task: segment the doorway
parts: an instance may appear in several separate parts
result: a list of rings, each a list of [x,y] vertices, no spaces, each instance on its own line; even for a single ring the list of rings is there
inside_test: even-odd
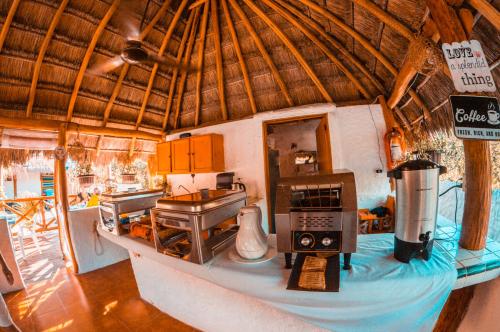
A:
[[[263,134],[264,156],[268,213],[268,223],[270,233],[275,233],[275,223],[274,219],[276,192],[276,188],[279,178],[312,175],[322,173],[331,173],[333,168],[329,130],[327,114],[267,121],[263,123]]]

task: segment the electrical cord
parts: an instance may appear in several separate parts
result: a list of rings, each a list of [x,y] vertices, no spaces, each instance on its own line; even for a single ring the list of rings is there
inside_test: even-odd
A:
[[[380,165],[380,167],[383,171],[384,167],[384,166],[381,155],[380,141],[379,132],[375,122],[371,107],[369,106],[368,106],[373,125],[374,125],[374,130],[375,128],[377,138],[378,154]]]
[[[437,238],[434,240],[439,240],[448,242],[453,241],[458,230],[457,220],[458,206],[458,188],[462,188],[463,184],[462,183],[458,183],[458,184],[452,186],[445,190],[443,193],[439,194],[439,197],[441,197],[453,189],[454,189],[455,195],[455,201],[454,220],[455,228],[453,234],[445,238]]]

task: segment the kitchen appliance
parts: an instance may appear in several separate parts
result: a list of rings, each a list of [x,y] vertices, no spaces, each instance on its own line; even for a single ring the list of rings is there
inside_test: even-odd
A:
[[[149,210],[155,206],[157,200],[165,193],[161,190],[148,190],[129,192],[105,193],[101,195],[100,208],[101,219],[100,223],[102,229],[107,231],[116,235],[121,235],[129,233],[130,223],[131,219],[138,218],[145,214],[149,214]]]
[[[276,200],[276,211],[275,215],[278,251],[285,253],[286,268],[291,268],[292,253],[303,253],[307,254],[318,253],[344,253],[344,269],[350,269],[351,253],[356,252],[357,234],[357,205],[355,181],[354,174],[348,170],[336,170],[331,173],[285,178],[281,178],[278,182]]]
[[[439,175],[446,173],[446,168],[428,160],[420,159],[407,161],[401,164],[394,169],[388,172],[388,177],[395,178],[396,182],[396,197],[394,257],[400,261],[407,263],[413,258],[420,256],[428,261],[431,257],[436,225],[438,203]]]
[[[261,210],[257,205],[252,205],[241,208],[237,220],[238,218],[239,229],[237,234],[235,246],[236,250],[241,257],[251,260],[260,258],[264,256],[268,250],[267,236],[262,227],[262,215]]]
[[[235,191],[240,190],[246,191],[246,188],[244,184],[240,182],[234,182],[234,177],[235,173],[233,172],[224,172],[226,173],[221,173],[217,174],[216,179],[216,189],[220,189],[235,190]]]
[[[152,211],[153,232],[155,245],[158,252],[198,264],[202,264],[208,261],[220,252],[234,243],[239,228],[232,220],[246,204],[247,197],[245,191],[219,190],[209,190],[207,198],[202,197],[201,192],[159,199]]]

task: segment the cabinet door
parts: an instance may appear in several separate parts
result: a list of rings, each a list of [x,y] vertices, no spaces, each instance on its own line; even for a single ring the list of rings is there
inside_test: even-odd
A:
[[[191,137],[191,170],[193,173],[214,172],[219,172],[224,171],[224,159],[223,136],[216,134],[208,134],[210,135],[194,136]]]
[[[171,142],[172,166],[172,173],[184,173],[182,174],[190,173],[190,138],[185,138],[183,139],[175,140]]]
[[[202,172],[209,172],[213,169],[212,148],[212,135],[203,135],[201,136],[195,136],[191,137],[191,170],[193,173]]]
[[[158,173],[163,174],[172,172],[172,167],[171,146],[171,142],[165,142],[163,143],[158,143],[157,146],[157,155],[158,169]]]

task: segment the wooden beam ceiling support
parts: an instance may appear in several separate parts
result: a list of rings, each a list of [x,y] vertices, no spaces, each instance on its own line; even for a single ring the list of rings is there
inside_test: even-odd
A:
[[[179,71],[176,67],[173,71],[171,80],[170,82],[168,95],[167,99],[165,117],[164,117],[162,126],[163,130],[167,129],[168,119],[169,118],[172,106],[175,89],[176,85],[176,81],[179,73]],[[190,28],[194,19],[194,11],[191,11],[189,15],[188,21],[185,27],[181,41],[178,51],[176,60],[179,62],[181,61],[187,41],[189,36]],[[184,0],[183,3],[186,2],[186,4],[188,0]]]
[[[211,0],[211,12],[212,26],[213,38],[215,49],[216,69],[217,83],[218,95],[219,93],[220,106],[223,120],[227,120],[228,118],[226,100],[225,95],[225,91],[223,69],[223,62],[221,46],[220,33],[219,20],[218,9],[218,5],[217,0]]]
[[[254,3],[250,0],[243,0],[250,9],[270,27],[294,56],[306,73],[316,86],[324,98],[327,102],[332,103],[333,99],[317,76],[313,69],[292,42],[274,22]]]
[[[67,5],[69,0],[63,0],[59,6],[50,24],[47,32],[42,42],[33,70],[31,87],[29,92],[28,103],[26,113],[26,117],[31,117],[35,98],[38,81],[39,76],[44,57],[50,42],[52,38],[52,36]]]
[[[117,128],[92,126],[71,122],[70,123],[61,121],[42,119],[0,117],[0,127],[16,129],[37,130],[57,132],[61,124],[67,124],[67,132],[79,132],[83,134],[94,135],[102,135],[114,137],[123,137],[127,138],[134,137],[141,139],[153,141],[160,141],[163,135],[159,135],[148,132],[137,130],[133,130]]]
[[[498,10],[497,11],[495,7],[485,0],[466,0],[468,4],[469,4],[474,8],[492,24],[497,30],[497,31],[500,30],[500,14]]]
[[[383,95],[382,95],[378,97],[379,103],[381,106],[383,113],[384,119],[386,124],[387,130],[390,130],[395,127],[399,127],[399,125],[396,121],[393,114],[392,109],[389,108]]]
[[[287,102],[290,107],[294,105],[293,99],[292,99],[284,82],[278,70],[270,56],[267,51],[261,39],[256,32],[245,13],[239,5],[236,0],[229,0],[231,6],[242,21],[243,24],[248,33],[250,34],[256,46],[264,59],[270,70],[276,82],[283,94]]]
[[[1,29],[0,34],[0,53],[1,51],[4,43],[8,33],[11,23],[16,12],[19,4],[21,0],[13,0]]]
[[[367,68],[361,61],[351,54],[349,50],[327,33],[326,30],[315,21],[293,6],[289,2],[290,0],[286,1],[280,0],[274,0],[278,3],[296,16],[300,19],[302,23],[306,23],[309,27],[327,41],[340,52],[357,68],[368,78],[380,93],[385,93],[385,88],[380,82]],[[298,0],[293,0],[292,2],[298,3]]]
[[[250,107],[253,114],[257,114],[257,108],[252,89],[250,79],[245,61],[240,46],[237,34],[233,24],[228,6],[226,0],[221,0],[222,5],[224,13],[227,23],[230,34],[233,42],[233,46],[235,50],[240,66],[241,71],[244,79],[244,83],[247,95],[249,99]]]
[[[103,18],[102,18],[97,27],[88,46],[80,67],[74,86],[72,94],[70,100],[67,112],[67,122],[71,121],[76,101],[84,75],[97,42],[105,28],[107,24],[115,12],[121,0],[114,0]]]
[[[316,35],[306,28],[304,26],[303,22],[298,21],[287,11],[281,7],[277,5],[272,1],[268,0],[261,0],[266,4],[277,12],[306,36],[319,48],[323,51],[328,58],[349,78],[365,98],[370,99],[373,97],[366,89],[362,83],[360,82],[358,78],[354,76],[352,72],[345,66],[339,60],[320,39],[316,37]]]
[[[130,67],[129,63],[125,63],[116,82],[111,96],[106,106],[104,114],[103,126],[106,126],[109,117],[114,103],[121,89],[122,84],[127,74]],[[145,28],[140,32],[139,39],[142,40],[150,33],[154,26],[167,10],[170,3],[169,1],[165,1],[153,18]]]
[[[191,27],[185,54],[184,56],[183,65],[187,67],[190,63],[191,56],[195,41],[200,16],[200,12],[199,7],[194,10],[195,16]],[[187,78],[188,73],[187,71],[183,71],[179,82],[178,91],[176,102],[176,106],[174,118],[174,129],[178,128],[179,121],[179,117],[181,112],[182,104],[182,99],[185,87],[185,83]]]
[[[389,26],[397,32],[408,40],[414,39],[414,35],[412,31],[405,25],[392,16],[370,0],[352,0],[355,4],[360,6],[367,10],[370,13]]]
[[[488,141],[476,140],[463,140],[464,149],[465,171],[464,181],[465,195],[464,209],[462,223],[462,228],[459,243],[461,247],[471,250],[479,250],[485,248],[490,214],[492,194],[491,190],[492,186],[492,178],[491,155]],[[436,24],[441,36],[442,42],[447,43],[460,42],[466,39],[466,33],[454,10],[443,0],[427,0],[427,5]]]
[[[199,0],[195,2],[188,7],[188,10],[192,10],[200,6],[209,2],[208,0]]]
[[[207,28],[208,22],[208,18],[210,3],[209,1],[205,1],[201,22],[200,33],[200,37],[198,45],[198,53],[197,55],[198,63],[197,67],[198,71],[196,75],[196,84],[195,115],[194,126],[197,127],[199,123],[200,119],[200,115],[202,99],[202,85],[204,57],[204,53],[206,41]]]
[[[396,67],[379,51],[373,46],[369,40],[345,23],[339,18],[325,8],[310,0],[298,0],[303,4],[307,6],[314,11],[326,18],[332,22],[352,37],[364,47],[371,55],[375,57],[395,76],[398,74]]]

